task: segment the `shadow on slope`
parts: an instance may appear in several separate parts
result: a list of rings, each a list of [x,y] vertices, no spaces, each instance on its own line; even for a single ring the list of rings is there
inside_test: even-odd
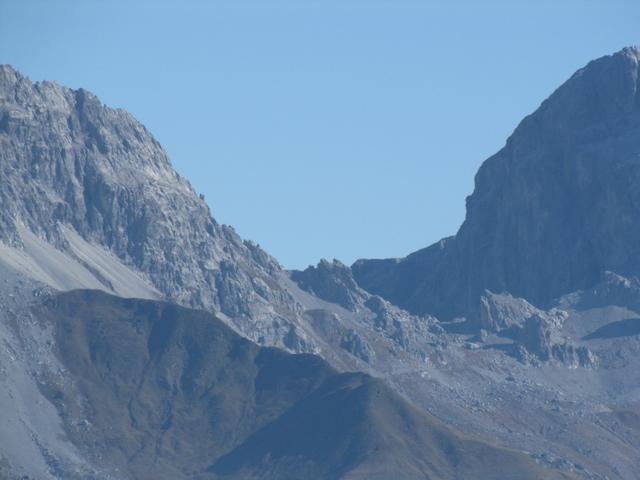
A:
[[[117,298],[98,291],[75,291],[59,295],[38,308],[36,313],[55,328],[56,353],[67,370],[64,377],[52,374],[42,387],[61,413],[68,436],[94,463],[117,477],[167,479],[367,478],[512,479],[563,478],[545,470],[525,455],[468,439],[419,411],[377,379],[361,373],[339,374],[318,357],[310,355],[291,355],[272,348],[262,348],[241,337],[210,314],[156,301]]]
[[[602,339],[606,339],[631,336],[640,335],[640,318],[632,318],[608,323],[582,338],[585,340]]]

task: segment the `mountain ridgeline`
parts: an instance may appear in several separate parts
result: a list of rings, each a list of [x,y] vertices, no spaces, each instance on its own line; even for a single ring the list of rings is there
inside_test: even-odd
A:
[[[166,153],[149,132],[127,112],[105,106],[93,94],[47,82],[33,82],[8,66],[0,66],[0,465],[0,479],[131,480],[140,478],[197,480],[304,479],[640,480],[640,222],[640,49],[627,48],[581,68],[514,131],[503,149],[482,164],[467,202],[467,216],[457,234],[402,259],[360,260],[351,266],[325,260],[301,272],[288,272],[254,243],[242,240],[231,227],[217,223],[203,199],[173,168]]]
[[[496,293],[508,292],[544,308],[561,295],[596,285],[606,270],[628,277],[640,274],[640,95],[640,48],[626,48],[616,54],[598,59],[578,71],[534,112],[523,120],[501,150],[482,164],[475,178],[475,190],[467,199],[466,217],[457,234],[401,259],[358,261],[351,267],[360,286],[414,313],[431,313],[444,320],[473,313],[486,289]]]

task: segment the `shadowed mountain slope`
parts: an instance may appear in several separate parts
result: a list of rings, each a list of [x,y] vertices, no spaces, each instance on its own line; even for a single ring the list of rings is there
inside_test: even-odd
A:
[[[126,300],[96,291],[75,291],[55,296],[34,310],[34,316],[54,329],[55,353],[66,370],[66,375],[51,374],[42,387],[59,411],[70,440],[99,468],[117,478],[230,478],[237,479],[264,478],[435,478],[522,479],[555,478],[525,455],[464,438],[428,415],[420,412],[378,380],[362,373],[339,374],[317,356],[288,354],[273,348],[260,347],[241,337],[210,314],[156,301]]]

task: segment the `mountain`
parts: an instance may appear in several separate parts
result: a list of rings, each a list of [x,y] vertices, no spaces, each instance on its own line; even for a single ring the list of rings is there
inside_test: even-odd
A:
[[[203,477],[264,478],[275,468],[278,476],[321,478],[350,475],[357,470],[384,476],[390,467],[411,477],[436,472],[446,478],[474,469],[489,477],[496,467],[466,454],[477,451],[501,457],[506,465],[533,479],[545,469],[526,455],[462,437],[366,374],[342,375],[316,357],[287,357],[239,338],[208,313],[182,310],[177,305],[206,309],[232,328],[260,343],[298,351],[317,351],[343,370],[385,364],[390,355],[411,356],[394,350],[424,343],[429,337],[406,336],[407,314],[379,300],[353,314],[300,289],[276,261],[251,242],[242,241],[231,227],[217,224],[204,201],[172,167],[166,153],[148,131],[127,112],[107,107],[86,90],[72,90],[50,82],[33,83],[9,66],[0,66],[0,202],[0,292],[2,299],[0,334],[3,343],[0,403],[4,427],[0,435],[0,472],[5,476],[44,478],[141,478],[151,469],[155,478]],[[305,439],[342,411],[358,412],[353,424],[336,425],[336,431],[299,457]],[[95,293],[58,293],[87,287],[126,297],[149,299],[126,302]],[[283,442],[281,431],[293,423],[304,425]],[[383,336],[375,331],[370,321],[389,323]],[[412,316],[410,333],[425,330]],[[267,451],[279,441],[284,451]],[[430,452],[431,459],[422,458],[420,447]],[[380,454],[380,450],[394,453],[398,460]],[[371,436],[358,435],[367,427]]]
[[[365,359],[378,349],[380,365],[397,343],[395,338],[380,337],[370,322],[384,310],[390,324],[392,315],[405,325],[406,313],[380,304],[372,310],[363,305],[357,315],[300,289],[278,262],[250,241],[243,241],[231,227],[218,224],[201,196],[174,170],[166,153],[149,132],[126,111],[107,107],[85,89],[74,90],[49,82],[33,82],[5,64],[0,71],[0,197],[3,207],[0,217],[0,266],[61,292],[73,289],[99,289],[124,297],[158,299],[214,312],[236,331],[262,345],[275,346],[294,352],[319,353],[339,369],[368,369]],[[421,343],[426,342],[397,326],[391,335],[411,335]],[[413,320],[411,331],[424,331],[424,327]]]
[[[52,445],[39,445],[50,457],[48,474],[35,470],[35,463],[20,466],[36,478],[272,479],[377,478],[482,478],[567,478],[545,470],[526,455],[466,438],[411,405],[381,381],[360,373],[339,373],[320,358],[309,354],[292,355],[274,348],[261,347],[238,335],[209,313],[152,300],[124,299],[96,291],[81,290],[53,295],[31,307],[29,314],[47,333],[52,348],[48,365],[39,367],[39,390],[57,409],[65,434],[52,441],[71,444],[84,461],[77,463],[68,457],[55,458]]]
[[[7,65],[0,67],[0,173],[3,179],[0,189],[0,238],[4,241],[2,261],[55,288],[97,288],[121,295],[148,298],[164,298],[182,305],[217,311],[229,317],[236,327],[261,343],[276,344],[295,350],[310,350],[314,348],[298,321],[295,302],[279,285],[277,277],[284,274],[278,263],[253,243],[242,241],[232,228],[216,223],[203,199],[173,168],[164,150],[148,131],[126,111],[107,107],[86,89],[72,90],[50,82],[33,83]]]
[[[457,234],[399,260],[359,260],[352,266],[354,276],[360,286],[414,313],[431,313],[444,320],[473,313],[485,290],[497,293],[508,292],[547,309],[561,295],[594,286],[607,270],[627,277],[640,274],[640,228],[637,220],[640,210],[640,48],[626,48],[616,54],[595,60],[576,73],[518,126],[501,150],[482,164],[475,178],[475,190],[467,199],[466,217]]]
[[[254,243],[240,239],[231,227],[217,224],[203,199],[174,170],[158,142],[128,113],[106,107],[92,94],[46,82],[32,82],[8,66],[0,67],[0,366],[0,478],[142,478],[146,469],[170,478],[389,478],[389,470],[420,478],[563,478],[630,480],[640,478],[640,395],[640,282],[631,268],[624,270],[612,258],[633,258],[632,229],[624,230],[627,207],[615,204],[636,193],[609,187],[615,177],[606,166],[623,164],[635,140],[636,107],[631,104],[629,80],[638,50],[627,49],[583,68],[518,128],[503,151],[482,166],[466,220],[458,235],[401,260],[362,261],[352,267],[325,260],[301,272],[288,272]],[[562,211],[574,212],[590,196],[548,197],[559,181],[574,193],[586,189],[610,215],[598,211],[572,223]],[[597,274],[587,275],[584,247],[564,248],[573,238],[599,245]],[[559,177],[553,156],[578,169],[580,179]],[[536,252],[528,237],[539,231],[530,224],[540,225],[539,241],[550,247]],[[274,374],[278,388],[257,382],[265,368]],[[607,144],[618,160],[594,164]],[[548,286],[540,276],[519,268],[548,268]],[[552,115],[563,120],[553,127],[539,121]],[[584,131],[573,124],[580,120],[598,126]],[[525,163],[529,150],[542,160]],[[292,357],[267,346],[304,354]],[[532,260],[523,245],[540,256]]]

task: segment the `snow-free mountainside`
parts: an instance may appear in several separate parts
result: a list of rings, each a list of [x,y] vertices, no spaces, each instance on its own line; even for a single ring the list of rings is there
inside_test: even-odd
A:
[[[204,200],[173,168],[158,141],[126,111],[108,108],[87,90],[72,90],[50,82],[34,83],[9,66],[0,66],[0,478],[14,479],[546,479],[640,479],[640,48],[628,48],[581,68],[516,128],[503,149],[482,164],[467,204],[467,217],[457,234],[402,259],[360,260],[350,267],[334,260],[291,273],[255,244],[241,239],[230,226],[217,224]]]

